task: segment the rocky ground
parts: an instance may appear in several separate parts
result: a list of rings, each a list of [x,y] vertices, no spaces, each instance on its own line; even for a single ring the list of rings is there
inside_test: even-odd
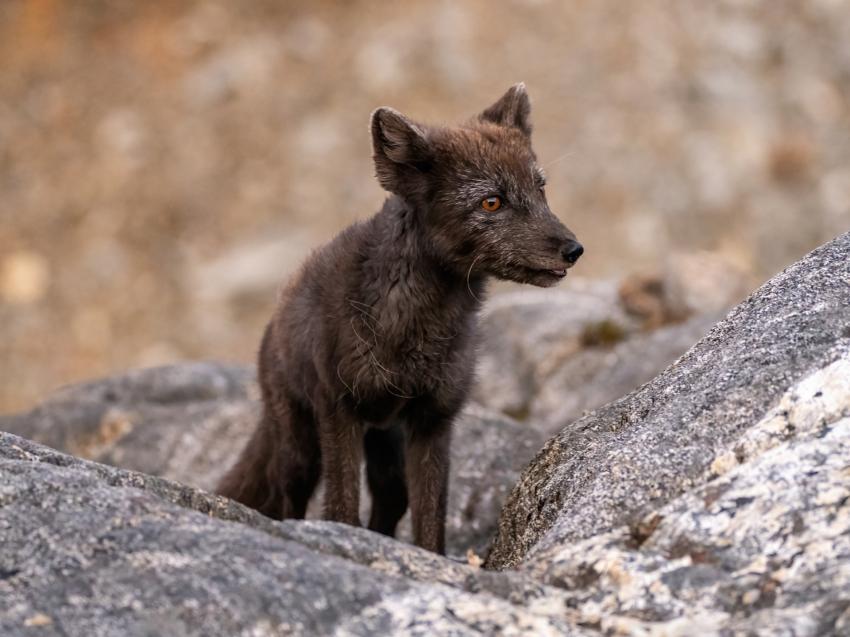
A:
[[[360,529],[318,521],[276,523],[236,504],[166,477],[209,487],[230,460],[253,420],[256,403],[251,372],[239,367],[199,364],[136,372],[64,390],[28,413],[0,420],[0,429],[28,436],[0,435],[0,634],[185,635],[392,634],[621,635],[846,634],[850,629],[850,487],[850,233],[823,246],[761,287],[665,370],[624,397],[574,420],[575,411],[535,397],[579,391],[559,371],[585,359],[593,377],[605,373],[605,359],[623,375],[631,359],[634,385],[642,383],[652,355],[659,370],[670,351],[660,346],[704,325],[700,317],[646,332],[610,305],[604,330],[596,320],[557,339],[552,317],[570,316],[556,298],[547,306],[534,295],[492,308],[485,320],[488,336],[500,331],[517,368],[531,370],[492,385],[517,390],[501,403],[470,407],[459,422],[449,526],[452,560]],[[508,491],[492,548],[482,569],[479,557],[495,527],[498,509]],[[590,306],[611,292],[595,288],[573,302]],[[530,335],[536,335],[542,370],[531,365]],[[134,470],[114,467],[58,452],[50,446]],[[526,327],[516,339],[506,327],[513,321]],[[486,396],[490,376],[483,374],[478,396]]]

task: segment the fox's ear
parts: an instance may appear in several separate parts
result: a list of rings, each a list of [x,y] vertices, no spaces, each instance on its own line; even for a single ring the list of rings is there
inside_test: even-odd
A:
[[[530,101],[524,83],[518,83],[510,88],[500,99],[480,114],[479,119],[504,126],[518,128],[527,136],[531,136],[530,109]]]
[[[386,190],[398,194],[403,194],[411,179],[415,179],[416,174],[428,170],[431,158],[430,147],[423,128],[393,109],[386,107],[381,107],[374,111],[371,118],[371,128],[373,147],[373,155],[378,181]]]

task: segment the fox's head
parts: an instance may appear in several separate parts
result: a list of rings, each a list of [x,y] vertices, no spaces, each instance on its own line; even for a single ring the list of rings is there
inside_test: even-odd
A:
[[[545,287],[556,284],[576,262],[584,251],[573,233],[562,224],[549,208],[545,193],[545,178],[531,146],[530,103],[524,84],[517,84],[509,89],[498,101],[468,122],[456,127],[435,127],[418,124],[391,108],[379,108],[372,114],[371,129],[377,178],[385,189],[403,198],[424,217],[423,224],[431,244],[443,259],[467,273],[484,274]]]

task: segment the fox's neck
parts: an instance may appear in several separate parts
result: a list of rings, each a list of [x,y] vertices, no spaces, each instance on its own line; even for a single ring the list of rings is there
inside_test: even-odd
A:
[[[450,314],[457,316],[478,311],[485,292],[485,278],[471,272],[462,272],[437,253],[424,226],[427,211],[417,209],[409,203],[393,195],[385,203],[375,220],[379,231],[373,235],[374,241],[366,249],[364,274],[375,283],[373,289],[379,297],[373,301],[385,306],[388,314],[412,315],[425,309],[438,308],[451,303]]]

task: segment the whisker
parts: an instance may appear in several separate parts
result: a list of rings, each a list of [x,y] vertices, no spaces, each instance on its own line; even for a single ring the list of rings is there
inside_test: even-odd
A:
[[[575,155],[576,151],[575,150],[571,150],[550,161],[543,165],[544,169],[545,168],[549,167]]]
[[[443,337],[434,335],[430,337],[432,340],[447,341],[451,340],[457,337],[458,333],[457,331],[456,333],[448,336]]]
[[[466,282],[468,290],[473,299],[477,301],[478,303],[482,303],[481,299],[478,298],[474,293],[471,288],[470,280],[471,272],[475,264],[482,255],[480,254],[475,258],[471,264],[466,277]]]

